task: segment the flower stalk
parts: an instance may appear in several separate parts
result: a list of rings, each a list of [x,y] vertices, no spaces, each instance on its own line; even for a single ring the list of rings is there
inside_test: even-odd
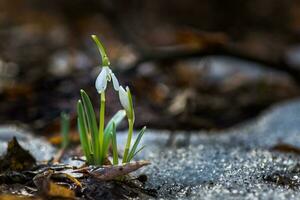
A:
[[[105,92],[103,91],[100,95],[100,110],[99,123],[99,127],[100,147],[103,147],[104,135],[104,131],[105,115]],[[101,155],[100,160],[101,164],[104,159]],[[101,149],[100,152],[104,150],[102,149]],[[104,154],[99,154],[102,155]]]
[[[124,152],[122,163],[126,163],[128,159],[128,155],[131,144],[132,137],[133,131],[134,122],[130,119],[128,119],[128,133],[127,140]]]
[[[133,131],[134,123],[135,118],[134,113],[133,105],[131,93],[129,87],[126,87],[126,91],[122,86],[120,86],[119,91],[119,96],[121,104],[125,110],[128,121],[128,133],[127,140],[124,152],[122,163],[124,163],[128,162],[128,154],[130,149]]]

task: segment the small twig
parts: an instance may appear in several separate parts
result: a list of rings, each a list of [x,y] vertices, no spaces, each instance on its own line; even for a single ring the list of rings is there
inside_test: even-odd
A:
[[[55,155],[52,161],[54,163],[59,163],[62,158],[64,154],[66,149],[64,148],[63,148],[59,149],[59,150]]]

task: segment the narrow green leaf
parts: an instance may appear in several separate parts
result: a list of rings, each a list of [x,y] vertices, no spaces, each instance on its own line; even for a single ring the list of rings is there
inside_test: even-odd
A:
[[[129,161],[127,162],[129,162],[141,151],[145,148],[145,145],[143,146],[135,152],[133,156],[129,158]]]
[[[126,162],[130,162],[132,158],[136,155],[137,151],[136,150],[144,133],[146,129],[146,127],[143,127],[141,131],[139,133],[135,141],[133,146],[132,147],[128,156],[126,160]]]
[[[86,160],[88,164],[93,164],[93,161],[91,159],[91,154],[89,150],[90,150],[89,145],[89,143],[87,139],[85,130],[82,128],[84,127],[82,123],[80,121],[78,117],[78,128],[80,139],[81,144],[83,152],[87,160]]]
[[[78,117],[77,122],[78,120],[78,129],[80,137],[81,145],[83,149],[83,152],[87,159],[88,163],[92,164],[91,163],[91,159],[90,144],[88,136],[87,128],[85,123],[84,120],[84,112],[82,102],[79,100],[77,104],[77,109]]]
[[[91,102],[89,97],[85,91],[83,90],[80,91],[84,109],[86,116],[88,127],[91,132],[93,151],[94,159],[97,161],[95,162],[99,162],[100,157],[101,153],[101,148],[99,144],[98,126],[97,125],[95,113]]]
[[[113,165],[118,165],[119,161],[118,163],[118,153],[117,144],[116,131],[116,127],[114,121],[113,123],[113,128],[111,133],[112,143],[113,159]]]
[[[113,123],[115,123],[116,127],[118,126],[121,121],[125,118],[126,114],[125,110],[119,110],[110,120],[107,124],[105,129],[104,131],[105,133],[109,133],[112,132],[113,128]]]
[[[124,118],[126,115],[126,114],[125,110],[119,110],[110,120],[106,126],[105,130],[104,131],[104,136],[103,149],[103,153],[105,157],[108,151],[109,146],[111,137],[111,133],[113,130],[113,125],[114,123],[116,128]]]

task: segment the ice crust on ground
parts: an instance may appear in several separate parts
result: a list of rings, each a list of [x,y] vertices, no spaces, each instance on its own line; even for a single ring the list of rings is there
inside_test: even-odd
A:
[[[251,122],[229,130],[221,132],[192,132],[188,133],[184,132],[179,132],[157,131],[153,130],[147,131],[144,137],[143,142],[146,146],[145,150],[141,153],[137,159],[146,159],[151,160],[152,165],[141,170],[137,173],[145,173],[149,179],[146,186],[150,188],[156,188],[158,191],[158,197],[165,199],[273,199],[300,199],[300,156],[286,153],[271,151],[270,148],[277,144],[288,144],[300,149],[300,100],[295,100],[289,102],[277,105],[273,107]],[[172,143],[167,137],[172,134],[175,135]],[[123,134],[119,137],[120,143],[127,135]],[[190,133],[190,139],[186,136]]]

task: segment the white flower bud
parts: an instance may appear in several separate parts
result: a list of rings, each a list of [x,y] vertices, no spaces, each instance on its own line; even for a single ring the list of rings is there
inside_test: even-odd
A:
[[[130,110],[130,105],[127,91],[125,91],[125,90],[121,85],[119,88],[119,96],[120,102],[123,107],[126,111],[127,112],[131,111]]]

